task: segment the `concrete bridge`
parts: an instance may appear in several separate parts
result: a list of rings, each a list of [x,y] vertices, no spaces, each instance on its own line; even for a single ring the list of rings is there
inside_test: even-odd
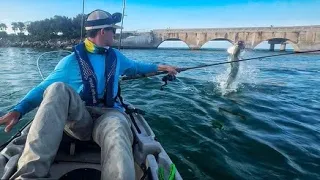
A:
[[[190,49],[200,49],[206,42],[214,40],[226,40],[233,44],[240,40],[245,41],[247,49],[248,48],[254,49],[259,44],[264,41],[268,41],[270,45],[270,50],[274,50],[274,44],[281,44],[281,50],[285,50],[286,44],[291,44],[295,51],[299,51],[320,49],[320,25],[316,25],[314,26],[303,26],[281,27],[255,27],[233,28],[218,28],[196,29],[158,29],[147,32],[140,33],[134,32],[123,33],[122,46],[124,48],[148,48],[153,49],[158,47],[163,42],[167,40],[180,40],[186,43]],[[119,44],[117,40],[115,45]]]

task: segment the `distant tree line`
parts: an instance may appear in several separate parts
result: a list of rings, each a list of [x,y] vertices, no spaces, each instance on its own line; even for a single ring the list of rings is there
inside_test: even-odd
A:
[[[81,25],[82,15],[80,14],[75,17],[69,18],[65,16],[61,16],[57,15],[51,18],[42,20],[24,23],[22,22],[11,22],[12,30],[17,34],[12,36],[16,36],[23,37],[23,39],[43,40],[47,40],[61,38],[66,38],[70,39],[75,38],[79,38],[81,35]],[[5,32],[8,28],[6,24],[0,22],[0,38],[9,36]],[[27,35],[24,33],[27,32]]]
[[[5,32],[7,29],[7,28],[6,24],[2,23],[0,23],[0,39],[2,37],[6,37],[7,35],[7,33]]]
[[[5,31],[7,28],[6,24],[2,23],[0,23],[0,31]]]

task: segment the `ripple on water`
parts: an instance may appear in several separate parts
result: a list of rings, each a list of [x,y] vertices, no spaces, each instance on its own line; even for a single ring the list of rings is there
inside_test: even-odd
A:
[[[320,71],[319,55],[294,55],[289,58],[282,57],[270,58],[266,60],[245,62],[241,64],[241,75],[237,81],[239,84],[234,92],[223,94],[220,84],[224,79],[220,80],[216,78],[226,73],[228,66],[218,66],[179,73],[176,81],[170,83],[161,91],[161,76],[153,77],[140,80],[122,82],[123,95],[129,102],[146,111],[145,117],[159,140],[170,156],[184,179],[320,179],[320,134],[320,115],[319,80],[318,75]],[[19,101],[29,90],[40,82],[40,77],[36,68],[36,59],[45,50],[12,48],[0,48],[1,79],[0,94],[0,115],[4,114]],[[226,51],[152,50],[124,50],[123,53],[129,57],[144,62],[150,62],[166,64],[172,64],[179,67],[190,67],[198,65],[226,61]],[[56,54],[45,56],[40,65],[47,76],[61,56]],[[34,112],[30,112],[22,119],[11,134],[0,133],[2,142],[6,140],[28,120],[32,119]],[[248,57],[268,55],[270,52],[257,52],[253,51],[244,54]]]

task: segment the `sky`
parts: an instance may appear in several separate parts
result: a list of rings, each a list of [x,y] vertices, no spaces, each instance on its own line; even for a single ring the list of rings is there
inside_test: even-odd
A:
[[[253,0],[249,1],[241,0],[126,0],[126,7],[124,23],[124,30],[148,31],[152,29],[183,28],[208,28],[231,27],[239,27],[280,26],[319,25],[320,25],[320,0]],[[61,15],[73,17],[82,12],[82,0],[1,0],[0,13],[0,23],[6,23],[9,27],[11,22],[22,21],[22,22],[39,20],[52,17],[55,15]],[[118,12],[122,12],[122,0],[85,0],[85,13],[89,13],[95,9],[102,9],[111,13]]]

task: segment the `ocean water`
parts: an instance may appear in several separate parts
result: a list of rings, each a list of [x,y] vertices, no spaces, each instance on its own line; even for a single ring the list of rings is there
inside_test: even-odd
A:
[[[177,75],[177,79],[169,84],[161,91],[161,76],[153,77],[137,80],[121,82],[124,98],[137,107],[146,111],[145,117],[163,146],[177,167],[184,179],[320,179],[320,54],[298,54],[287,56],[277,57],[251,61],[241,62],[238,76],[231,89],[225,89],[224,85],[230,68],[228,64],[183,72]],[[42,49],[0,48],[0,115],[3,115],[22,99],[25,94],[42,80],[37,69],[37,57],[47,51]],[[174,65],[178,67],[187,67],[211,63],[227,61],[227,51],[157,50],[123,50],[124,54],[130,58],[139,61]],[[65,53],[54,53],[42,56],[39,63],[45,77],[50,72]],[[34,116],[35,110],[24,117],[11,133],[3,133],[3,127],[0,128],[0,143],[4,143],[9,138],[22,126]],[[275,54],[280,52],[248,51],[242,56],[245,58]]]

